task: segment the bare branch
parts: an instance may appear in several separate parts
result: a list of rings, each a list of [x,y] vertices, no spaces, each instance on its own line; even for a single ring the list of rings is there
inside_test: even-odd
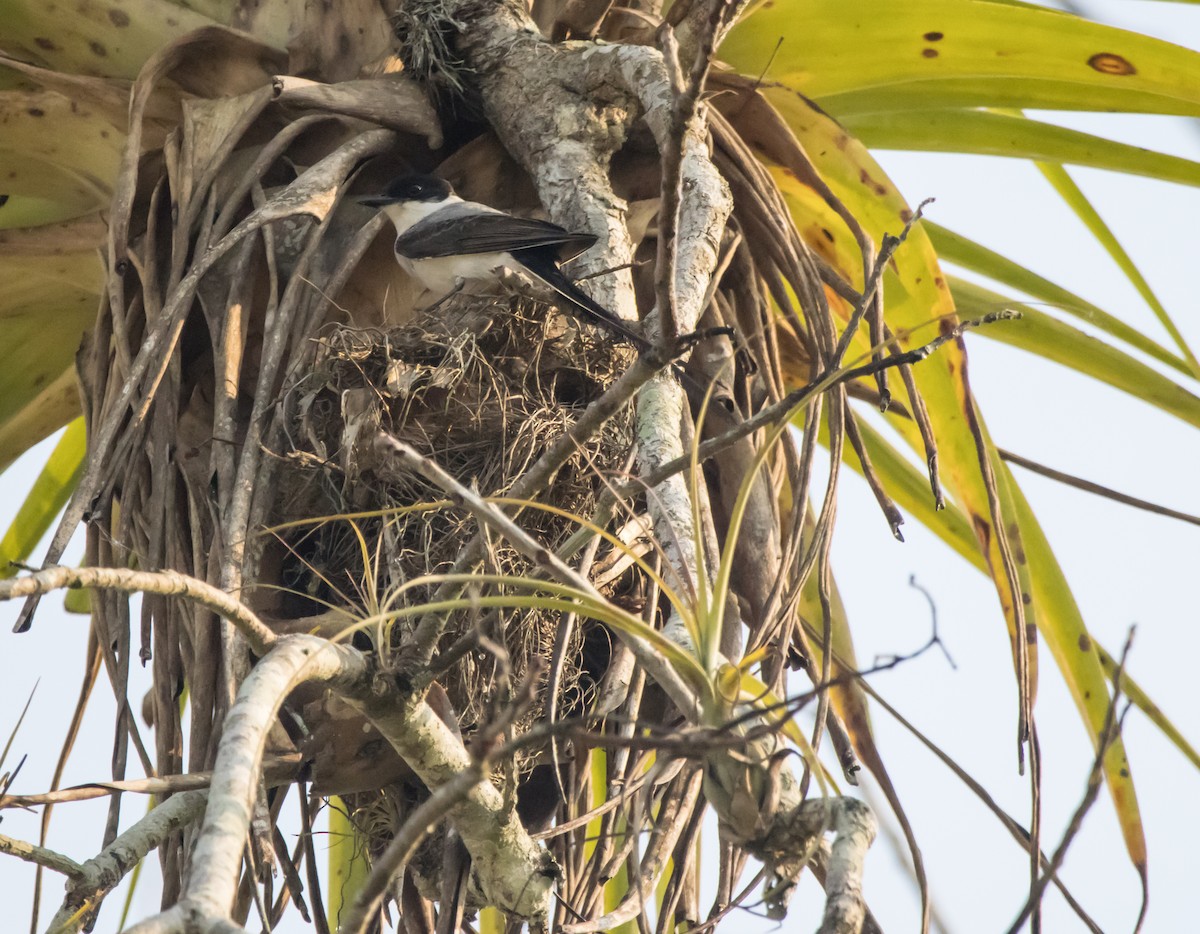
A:
[[[307,681],[319,681],[346,688],[369,681],[369,670],[363,656],[355,650],[314,636],[288,636],[278,639],[270,652],[259,661],[239,690],[237,700],[227,716],[214,767],[207,814],[195,846],[191,874],[185,889],[184,902],[207,917],[227,917],[237,892],[242,853],[257,796],[260,761],[268,732],[274,723],[278,709],[293,688]]]
[[[1148,512],[1200,526],[1200,516],[1194,515],[1169,508],[1123,493],[1093,482],[1046,466],[1004,449],[998,449],[1001,458],[1040,475],[1072,487]]]
[[[39,794],[23,795],[7,795],[0,797],[0,810],[11,808],[27,808],[88,800],[120,793],[136,793],[154,795],[169,795],[192,790],[209,788],[213,773],[206,771],[178,775],[110,782],[95,782]],[[293,782],[301,763],[301,756],[297,753],[283,756],[273,756],[264,760],[264,779],[268,787]]]
[[[742,439],[765,427],[789,420],[800,409],[832,385],[849,382],[861,376],[873,374],[879,367],[887,368],[918,362],[926,358],[944,343],[957,337],[969,329],[1019,317],[1019,312],[1001,311],[984,317],[963,322],[926,344],[884,359],[848,369],[822,372],[807,384],[794,390],[779,401],[762,409],[719,436],[701,442],[697,447],[695,462],[701,464]],[[613,487],[602,498],[597,507],[597,514],[605,515],[617,500],[634,495],[658,484],[669,477],[689,469],[693,462],[691,453],[686,453],[666,462],[642,476]],[[570,553],[578,548],[590,533],[585,530],[576,534],[560,549],[560,553]]]
[[[78,873],[68,880],[66,897],[48,929],[60,934],[83,929],[93,910],[146,855],[159,847],[167,837],[194,822],[203,810],[208,796],[206,791],[192,791],[175,795],[153,809],[133,826],[119,836],[100,853],[80,866]]]
[[[47,848],[0,834],[0,852],[71,877],[80,875],[83,871],[83,867],[68,857]]]
[[[245,605],[225,592],[207,583],[172,570],[154,572],[138,571],[122,568],[88,567],[76,568],[57,566],[34,572],[26,576],[0,582],[0,600],[39,595],[62,588],[88,588],[116,590],[125,593],[150,593],[168,596],[183,596],[229,620],[242,632],[257,653],[265,653],[275,641],[276,635]]]

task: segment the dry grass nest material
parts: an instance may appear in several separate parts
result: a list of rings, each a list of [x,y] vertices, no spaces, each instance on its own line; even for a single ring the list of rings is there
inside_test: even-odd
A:
[[[497,301],[463,296],[401,328],[389,331],[337,328],[321,337],[315,370],[289,391],[296,413],[293,459],[306,479],[291,490],[290,516],[350,513],[441,502],[445,494],[420,477],[397,469],[382,458],[372,441],[382,427],[485,495],[499,497],[631,362],[632,351],[591,328],[582,328],[550,307],[518,296]],[[448,571],[479,526],[464,508],[441,505],[380,519],[354,521],[372,553],[367,573],[360,538],[348,521],[328,523],[291,545],[309,579],[306,589],[319,599],[338,600],[338,588],[366,607],[368,589],[382,602],[407,581]],[[627,411],[610,420],[560,472],[538,501],[589,517],[609,474],[623,470],[632,440],[632,414]],[[489,617],[486,612],[458,614],[447,629],[443,649],[478,624],[490,639],[507,647],[509,677],[518,684],[533,656],[548,659],[561,621],[557,612],[507,609]],[[495,694],[497,672],[505,666],[487,653],[473,652],[443,682],[464,728],[476,723]],[[556,547],[578,527],[574,521],[529,508],[522,513],[520,523],[548,547]],[[562,677],[561,710],[570,710],[594,680],[581,670],[582,635],[575,636]],[[491,540],[486,571],[510,575],[529,575],[532,565],[503,541]],[[397,621],[379,648],[386,653],[401,645],[417,619]],[[436,583],[407,589],[395,604],[413,607],[432,598]],[[541,718],[545,699],[540,698],[525,723]]]

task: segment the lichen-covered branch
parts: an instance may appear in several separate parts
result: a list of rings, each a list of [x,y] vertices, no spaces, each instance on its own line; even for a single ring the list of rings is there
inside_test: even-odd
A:
[[[197,839],[191,870],[180,904],[136,927],[137,932],[223,929],[237,893],[243,851],[256,800],[263,749],[281,703],[302,682],[323,682],[365,713],[430,787],[438,787],[472,764],[462,742],[421,698],[404,695],[376,676],[367,658],[356,650],[315,636],[297,635],[280,637],[245,680],[227,718],[219,747],[204,821]],[[508,911],[536,921],[544,916],[554,865],[548,854],[528,837],[515,814],[508,811],[499,791],[485,781],[455,809],[452,816],[477,864],[485,895]]]
[[[549,852],[533,841],[502,792],[490,782],[475,782],[450,813],[455,827],[472,858],[473,870],[489,903],[536,925],[547,917],[549,892],[559,872]],[[342,697],[364,714],[430,789],[438,789],[474,767],[475,761],[457,736],[424,700],[401,691],[392,679],[380,674],[368,689],[342,693]]]
[[[0,854],[8,855],[71,877],[82,873],[82,866],[63,854],[38,845],[4,835],[0,835]]]
[[[205,582],[171,570],[151,572],[121,568],[87,567],[77,568],[58,566],[37,571],[22,577],[0,581],[0,600],[34,596],[65,588],[89,588],[115,590],[125,593],[149,593],[167,596],[181,596],[231,620],[239,629],[256,653],[265,653],[275,640],[275,634],[248,607],[225,592]]]
[[[196,841],[191,873],[184,891],[184,902],[205,917],[227,918],[237,892],[243,851],[257,795],[262,754],[269,733],[281,704],[293,688],[304,682],[323,682],[343,688],[368,679],[368,667],[362,653],[315,636],[289,636],[279,639],[271,651],[258,662],[244,682],[227,717],[220,740],[204,823]]]
[[[855,798],[830,796],[801,800],[799,786],[790,770],[768,766],[731,790],[714,787],[713,770],[707,775],[706,790],[712,799],[732,794],[734,799],[729,808],[717,807],[725,833],[761,861],[770,873],[765,889],[766,909],[771,916],[782,919],[801,871],[815,855],[825,833],[833,834],[825,880],[826,908],[818,934],[858,934],[867,911],[862,886],[865,857],[878,829],[871,807]],[[750,801],[743,797],[759,776],[767,777],[766,787],[759,791],[767,800],[756,818],[737,827],[729,822],[729,811],[743,810]]]
[[[65,899],[49,926],[49,930],[63,933],[81,930],[92,915],[87,909],[96,907],[142,859],[159,847],[168,836],[193,823],[203,810],[207,797],[207,791],[191,791],[175,795],[157,806],[133,826],[119,836],[99,854],[81,864],[68,880]]]

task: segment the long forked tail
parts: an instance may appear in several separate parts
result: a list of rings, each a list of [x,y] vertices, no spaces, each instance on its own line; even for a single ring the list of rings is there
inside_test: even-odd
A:
[[[643,337],[632,330],[625,321],[593,300],[578,288],[558,267],[554,259],[539,251],[522,251],[515,256],[527,269],[564,299],[569,311],[581,318],[609,331],[643,351],[650,349],[652,345]]]
[[[644,337],[634,332],[625,321],[587,296],[560,270],[554,259],[540,252],[529,251],[514,254],[530,273],[534,275],[561,296],[570,311],[580,318],[607,330],[633,345],[641,352],[651,349],[653,345]],[[671,363],[671,369],[682,382],[700,397],[705,395],[708,388],[692,377],[677,363]]]

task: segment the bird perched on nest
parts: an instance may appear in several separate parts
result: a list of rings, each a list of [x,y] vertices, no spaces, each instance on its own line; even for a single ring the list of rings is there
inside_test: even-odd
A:
[[[588,233],[573,233],[549,222],[514,216],[479,203],[462,200],[445,180],[432,175],[410,174],[395,179],[382,194],[357,198],[360,204],[382,208],[396,227],[395,255],[400,266],[427,289],[446,298],[460,290],[467,281],[499,280],[507,269],[523,273],[556,292],[565,311],[611,332],[643,351],[651,348],[650,342],[632,330],[627,323],[584,293],[562,272],[559,266],[594,245],[598,238]]]

